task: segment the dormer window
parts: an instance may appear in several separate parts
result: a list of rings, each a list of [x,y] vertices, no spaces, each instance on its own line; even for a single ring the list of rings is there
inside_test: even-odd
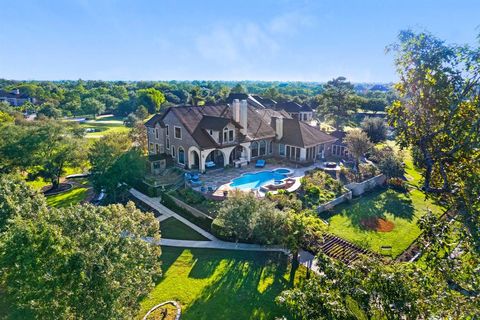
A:
[[[234,140],[234,130],[227,127],[225,127],[223,131],[223,142],[233,142]]]

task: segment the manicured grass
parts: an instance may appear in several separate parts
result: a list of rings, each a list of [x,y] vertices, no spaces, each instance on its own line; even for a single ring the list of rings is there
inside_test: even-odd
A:
[[[438,214],[442,213],[444,209],[434,203],[431,199],[426,199],[424,194],[420,191],[416,189],[405,194],[389,189],[379,189],[355,199],[349,204],[343,204],[336,207],[333,214],[328,219],[329,224],[328,231],[343,238],[373,251],[381,253],[381,246],[391,246],[391,254],[394,258],[402,252],[420,235],[421,231],[417,224],[418,219],[425,214],[427,209],[429,209]],[[367,230],[362,226],[361,221],[369,217],[378,217],[394,223],[394,229],[389,232],[379,232],[372,230]]]
[[[80,127],[87,129],[87,128],[91,128],[95,129],[95,132],[86,133],[85,138],[100,138],[109,133],[124,133],[129,131],[129,128],[125,127],[122,121],[118,120],[112,120],[100,119],[97,121],[91,121],[85,122],[80,124]]]
[[[162,238],[169,239],[192,240],[207,241],[208,239],[203,236],[178,220],[174,218],[168,218],[160,223],[161,234]]]
[[[302,265],[291,277],[291,267],[286,256],[280,253],[251,252],[202,249],[190,249],[163,247],[162,258],[163,277],[147,298],[142,302],[139,320],[154,305],[167,300],[176,300],[182,305],[182,320],[195,319],[273,319],[285,314],[285,310],[275,303],[275,298],[281,291],[291,287],[293,282],[297,283],[300,279],[305,277],[305,269]]]
[[[72,205],[78,204],[86,198],[88,194],[88,189],[83,187],[72,188],[72,189],[65,192],[49,196],[46,197],[48,206],[55,207],[66,207]]]

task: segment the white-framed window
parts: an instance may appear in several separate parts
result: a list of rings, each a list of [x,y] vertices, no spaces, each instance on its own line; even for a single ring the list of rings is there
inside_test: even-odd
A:
[[[176,151],[175,146],[172,146],[171,149],[172,155],[175,159],[176,157]]]
[[[281,156],[285,156],[285,144],[279,144],[279,155]]]
[[[213,130],[210,129],[209,132],[210,135],[213,136]]]
[[[169,136],[169,125],[167,125],[165,126],[166,130],[166,136]]]
[[[167,137],[166,140],[166,149],[169,150],[170,148],[170,138]]]
[[[257,157],[258,155],[258,142],[254,141],[255,142],[252,142],[250,146],[251,152],[251,157]]]
[[[224,143],[228,141],[227,138],[228,140],[228,128],[224,128],[223,133],[223,141]]]
[[[152,152],[153,154],[154,150],[154,143],[149,143],[149,148],[150,152]]]
[[[159,144],[155,144],[155,150],[156,154],[159,154],[160,152],[160,145]]]
[[[159,129],[157,128],[155,128],[155,136],[158,141],[159,138]]]
[[[269,154],[272,154],[273,152],[273,143],[271,140],[268,144]]]
[[[174,137],[177,139],[182,139],[182,132],[181,127],[174,126]]]

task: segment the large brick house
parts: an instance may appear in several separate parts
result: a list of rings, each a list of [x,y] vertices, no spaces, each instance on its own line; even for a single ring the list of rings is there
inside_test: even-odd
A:
[[[243,95],[231,96],[226,105],[202,106],[198,107],[190,106],[169,107],[164,113],[155,115],[145,124],[147,128],[149,148],[149,159],[152,173],[157,173],[167,166],[169,160],[180,166],[190,169],[197,169],[204,172],[207,164],[221,167],[246,163],[256,159],[272,157],[283,158],[298,163],[311,163],[330,154],[332,144],[338,139],[301,120],[303,117],[293,115],[281,105],[277,107],[277,103],[269,99],[263,100],[257,96]]]

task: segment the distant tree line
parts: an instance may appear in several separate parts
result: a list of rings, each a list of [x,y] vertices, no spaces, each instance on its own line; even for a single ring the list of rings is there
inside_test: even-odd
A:
[[[24,111],[34,111],[47,117],[56,118],[64,116],[94,116],[104,113],[110,113],[124,117],[136,113],[142,105],[151,114],[158,112],[168,106],[188,104],[198,106],[225,103],[226,99],[230,93],[241,93],[258,94],[279,101],[293,101],[316,108],[320,106],[326,106],[341,112],[343,107],[324,102],[332,100],[332,80],[326,84],[311,82],[210,81],[140,81],[136,82],[114,81],[86,81],[82,80],[68,81],[17,81],[0,79],[0,90],[7,91],[18,89],[21,94],[26,94],[38,101],[35,105],[29,102],[25,103],[20,109]],[[353,85],[345,81],[345,78],[339,77],[334,82],[343,83],[344,88],[348,90],[347,94],[352,98],[350,105],[360,109],[377,112],[382,111],[394,100],[395,96],[389,85],[358,84]],[[379,89],[370,91],[368,88]]]

